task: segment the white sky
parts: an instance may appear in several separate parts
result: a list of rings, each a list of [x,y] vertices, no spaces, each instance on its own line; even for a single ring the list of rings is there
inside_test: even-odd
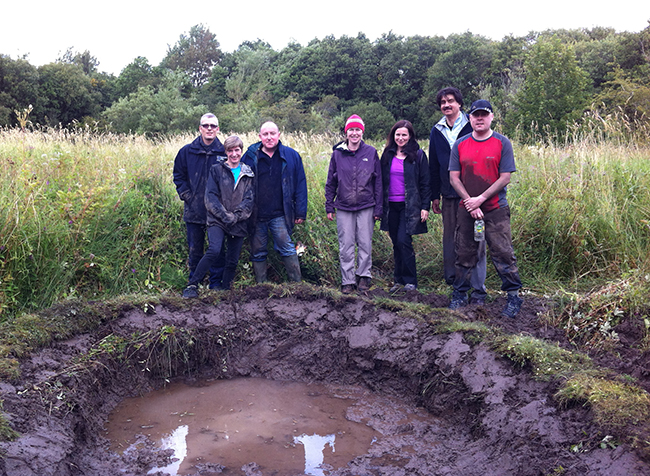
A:
[[[336,0],[317,2],[289,0],[243,0],[239,2],[208,0],[185,3],[145,0],[118,0],[99,2],[75,0],[33,0],[26,3],[5,2],[1,8],[0,53],[16,58],[26,54],[30,63],[37,66],[54,61],[70,47],[78,53],[87,50],[100,61],[99,70],[117,74],[137,56],[145,56],[151,65],[157,66],[172,45],[193,26],[201,23],[215,33],[223,51],[233,51],[244,41],[262,39],[278,51],[293,40],[304,46],[312,39],[333,35],[338,38],[343,35],[355,36],[362,31],[371,41],[390,31],[403,36],[444,36],[468,31],[498,40],[509,34],[523,35],[532,30],[541,31],[545,29],[611,27],[618,31],[638,32],[647,27],[650,19],[650,2],[646,0],[619,0],[614,2],[577,0],[552,0],[527,2],[511,0],[478,1],[474,0],[443,1],[421,0],[406,1]]]

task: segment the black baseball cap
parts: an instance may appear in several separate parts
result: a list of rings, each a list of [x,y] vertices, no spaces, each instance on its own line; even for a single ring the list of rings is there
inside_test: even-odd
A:
[[[469,111],[469,114],[472,114],[477,111],[481,110],[486,111],[493,114],[493,110],[491,105],[489,101],[481,99],[473,102]]]

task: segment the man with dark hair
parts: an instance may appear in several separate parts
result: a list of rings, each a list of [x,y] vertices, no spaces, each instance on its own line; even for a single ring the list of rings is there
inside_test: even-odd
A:
[[[517,294],[522,285],[512,244],[510,221],[510,211],[506,197],[507,186],[510,181],[511,173],[516,171],[512,145],[506,137],[492,130],[491,126],[494,115],[491,104],[486,99],[473,102],[469,113],[473,132],[457,140],[452,148],[449,167],[451,184],[460,197],[462,206],[458,208],[456,239],[456,272],[450,309],[457,309],[467,304],[467,293],[470,288],[470,277],[477,263],[477,251],[479,246],[475,234],[475,220],[483,220],[485,240],[489,246],[493,263],[502,281],[502,290],[507,292],[507,304],[502,312],[502,316],[513,318],[519,313],[523,301]]]
[[[226,153],[222,144],[217,137],[219,130],[218,119],[214,114],[208,113],[201,117],[199,125],[200,136],[191,143],[180,149],[174,161],[173,178],[179,198],[184,202],[184,211],[183,218],[186,223],[187,239],[189,251],[188,263],[189,269],[189,279],[192,279],[196,267],[204,254],[206,232],[207,228],[207,214],[204,200],[207,180],[210,168],[217,163],[218,159],[226,157]],[[210,269],[210,289],[220,288],[223,273],[224,259],[223,252],[217,261]]]
[[[469,119],[462,111],[463,103],[462,93],[456,87],[448,87],[440,90],[437,94],[437,103],[443,114],[441,120],[432,127],[430,136],[429,155],[431,178],[432,211],[437,214],[442,214],[443,226],[443,270],[445,282],[450,285],[454,284],[456,255],[455,248],[455,235],[460,198],[450,183],[449,176],[449,160],[452,146],[457,139],[471,133],[472,129]],[[485,243],[481,242],[478,251],[478,262],[472,274],[471,283],[473,289],[472,296],[472,303],[481,304],[485,303],[486,293],[484,284],[486,276],[486,264]]]
[[[306,220],[308,202],[306,178],[301,157],[297,151],[281,143],[279,127],[271,121],[263,123],[259,133],[260,141],[250,146],[241,161],[252,168],[256,177],[255,207],[251,221],[253,231],[251,237],[251,258],[256,282],[261,283],[267,281],[267,246],[269,232],[272,237],[275,249],[281,256],[290,281],[301,281],[301,271],[296,249],[291,237],[294,224],[301,224]]]

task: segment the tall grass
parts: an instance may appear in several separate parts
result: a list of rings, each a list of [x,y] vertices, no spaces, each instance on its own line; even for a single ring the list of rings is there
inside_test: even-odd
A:
[[[186,281],[186,247],[181,203],[177,198],[171,178],[173,160],[179,148],[196,137],[193,133],[151,140],[141,136],[104,133],[86,128],[73,130],[53,129],[30,131],[11,129],[0,130],[0,320],[23,310],[45,307],[56,301],[76,296],[93,299],[133,292],[162,292],[179,289]],[[513,239],[525,287],[543,291],[556,287],[583,289],[620,277],[632,270],[649,271],[648,249],[650,234],[650,147],[608,139],[591,133],[569,137],[559,145],[547,142],[531,147],[515,144],[517,170],[507,192],[513,213]],[[310,197],[307,223],[295,227],[295,240],[306,246],[301,261],[306,280],[335,287],[339,284],[337,226],[325,218],[324,187],[332,146],[340,138],[329,135],[283,134],[283,142],[301,152],[306,169]],[[421,288],[442,286],[441,217],[431,215],[428,234],[415,237]],[[392,250],[389,238],[376,227],[373,248],[374,275],[378,283],[389,282],[392,271]],[[247,263],[248,253],[244,250],[238,284],[253,282]],[[240,134],[246,146],[258,140],[255,133]],[[499,281],[491,270],[487,285],[498,289]],[[271,264],[281,273],[282,266],[273,253]],[[372,143],[381,153],[382,143]]]

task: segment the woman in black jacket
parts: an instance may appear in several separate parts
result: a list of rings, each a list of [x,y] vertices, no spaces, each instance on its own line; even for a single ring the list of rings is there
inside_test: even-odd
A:
[[[415,134],[412,124],[406,120],[400,120],[392,128],[387,139],[387,144],[382,154],[381,161],[383,185],[383,217],[381,223],[381,230],[388,231],[393,245],[395,266],[394,271],[394,284],[389,292],[395,292],[403,288],[408,292],[418,288],[415,254],[412,242],[412,235],[428,232],[426,222],[428,218],[430,206],[430,175],[427,157],[415,139]]]

